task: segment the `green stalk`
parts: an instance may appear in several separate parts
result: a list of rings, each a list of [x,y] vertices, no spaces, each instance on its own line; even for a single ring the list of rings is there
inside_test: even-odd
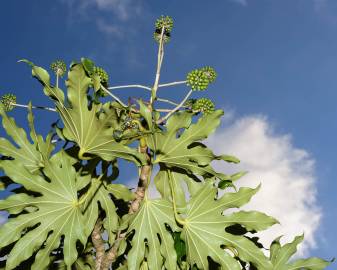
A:
[[[185,226],[186,224],[186,220],[180,217],[177,211],[177,208],[175,198],[175,190],[173,185],[172,172],[169,170],[168,169],[169,183],[171,191],[172,200],[174,212],[175,218],[178,224]]]

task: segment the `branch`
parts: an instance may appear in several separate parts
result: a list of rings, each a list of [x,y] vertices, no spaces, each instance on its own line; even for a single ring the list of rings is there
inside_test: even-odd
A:
[[[182,107],[183,107],[184,104],[192,93],[193,91],[194,90],[190,90],[183,100],[182,100],[180,104],[179,104],[165,116],[158,120],[157,123],[158,124],[160,124],[165,121],[173,114]]]
[[[170,112],[173,110],[171,109],[155,109],[155,111],[160,112]]]
[[[125,85],[117,86],[109,87],[106,89],[111,90],[117,89],[128,88],[140,88],[150,91],[152,90],[151,87],[146,86],[137,84],[132,84],[134,85]]]
[[[56,112],[56,109],[48,107],[40,106],[32,106],[32,109],[41,109],[51,111]],[[12,103],[10,104],[16,107],[29,108],[29,106],[28,105],[18,104],[16,103]]]
[[[179,104],[177,103],[167,99],[157,98],[156,100],[158,101],[167,103],[173,105],[177,106]]]
[[[101,88],[109,95],[124,107],[128,107],[126,104],[121,101],[118,97],[113,94],[108,90],[101,84]]]
[[[100,270],[108,270],[110,269],[110,265],[116,260],[118,253],[118,251],[121,241],[125,238],[126,234],[126,233],[121,234],[120,232],[119,232],[116,239],[113,244],[113,245],[110,250],[106,253],[102,262]]]
[[[152,105],[153,103],[156,98],[156,93],[158,89],[159,82],[160,76],[161,67],[163,59],[164,53],[164,44],[163,40],[164,32],[164,25],[161,30],[161,34],[159,43],[157,59],[157,68],[156,72],[155,81],[152,90],[150,102],[150,106],[152,109]]]
[[[148,162],[148,164],[141,167],[140,172],[139,180],[137,189],[135,193],[136,197],[131,203],[129,207],[129,214],[134,214],[139,210],[141,202],[144,198],[146,189],[148,185],[148,179],[150,178],[151,168],[150,161],[150,157],[147,151],[147,146],[141,147],[140,145],[139,152],[145,154]],[[100,270],[109,270],[110,265],[116,260],[119,246],[122,240],[126,237],[126,233],[121,234],[121,230],[119,230],[116,239],[113,244],[109,251],[107,251],[104,257]]]
[[[102,262],[104,258],[105,253],[104,242],[102,238],[101,233],[102,221],[99,219],[98,219],[91,234],[91,238],[95,249],[96,251],[96,258],[95,262],[96,266],[95,269],[97,270],[101,270],[102,264]]]
[[[158,85],[159,89],[161,87],[166,87],[182,84],[186,84],[187,81],[185,80],[183,81],[178,81],[164,84],[160,84]]]
[[[139,209],[141,203],[144,198],[146,189],[148,184],[148,180],[151,172],[151,165],[147,164],[147,165],[142,166],[140,170],[140,174],[138,184],[138,186],[135,192],[136,198],[131,202],[129,210],[129,214],[131,214],[136,213]],[[146,157],[149,163],[150,157],[147,152],[147,146],[139,148],[140,152],[146,154]]]

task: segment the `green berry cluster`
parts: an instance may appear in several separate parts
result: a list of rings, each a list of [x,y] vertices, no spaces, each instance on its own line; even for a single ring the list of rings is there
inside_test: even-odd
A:
[[[106,84],[107,85],[109,80],[109,76],[107,72],[102,68],[97,66],[94,67],[94,72],[93,72],[94,74],[99,76],[102,84]]]
[[[4,111],[8,112],[12,110],[15,106],[16,105],[12,105],[16,103],[16,96],[12,94],[6,94],[2,96],[0,102],[1,103],[4,110]]]
[[[155,26],[154,39],[158,42],[160,42],[161,32],[162,34],[162,29],[164,30],[163,37],[163,41],[164,43],[168,43],[170,41],[171,33],[171,32],[173,28],[173,20],[171,17],[162,15],[160,18],[158,18],[155,24]]]
[[[50,66],[51,69],[51,71],[52,69],[56,76],[57,75],[61,77],[65,74],[66,70],[67,70],[65,62],[61,60],[57,60],[53,62],[52,62]]]
[[[192,90],[199,91],[203,91],[207,89],[208,85],[214,81],[216,77],[216,73],[214,69],[210,67],[204,67],[200,69],[196,69],[188,73],[187,75],[186,82],[187,80],[187,85],[191,87]]]
[[[171,32],[173,28],[173,19],[169,16],[162,16],[156,20],[155,27],[156,29],[160,29],[161,30],[164,26],[164,31]]]
[[[205,114],[209,114],[215,111],[215,106],[213,102],[210,99],[206,98],[200,98],[192,105],[192,109],[196,111],[199,111]]]
[[[208,77],[209,81],[209,83],[210,83],[214,82],[217,76],[217,74],[215,70],[211,67],[209,66],[208,66],[201,68],[201,69],[206,77]]]

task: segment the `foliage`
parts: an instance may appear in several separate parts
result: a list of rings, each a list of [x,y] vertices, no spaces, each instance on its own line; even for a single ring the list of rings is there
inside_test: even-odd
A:
[[[9,213],[8,221],[0,228],[0,253],[3,258],[2,269],[95,269],[99,270],[114,269],[219,269],[236,270],[243,269],[282,270],[307,269],[318,270],[328,266],[329,262],[316,258],[287,262],[296,251],[296,246],[303,240],[303,236],[296,237],[294,242],[281,246],[278,238],[271,244],[269,257],[248,233],[257,233],[279,222],[275,219],[257,211],[238,211],[240,207],[248,203],[260,187],[253,188],[243,187],[237,189],[234,182],[246,172],[227,175],[216,171],[212,166],[212,161],[239,163],[238,158],[228,155],[217,155],[202,142],[219,127],[223,111],[215,109],[214,103],[208,98],[192,99],[187,101],[192,91],[179,103],[157,97],[161,87],[185,84],[195,90],[204,90],[216,79],[216,72],[209,66],[189,72],[186,81],[175,82],[163,85],[159,83],[165,41],[169,39],[173,25],[172,18],[163,15],[155,24],[155,38],[159,42],[157,71],[153,87],[134,85],[108,87],[108,73],[90,60],[85,58],[71,64],[65,82],[66,92],[59,87],[59,80],[65,73],[66,67],[63,61],[59,60],[50,65],[56,76],[54,85],[48,71],[27,60],[21,60],[31,67],[33,76],[42,86],[44,94],[54,103],[54,108],[16,104],[15,95],[4,95],[1,104],[2,126],[10,138],[0,138],[0,167],[4,174],[1,184],[2,188],[8,188],[12,183],[11,195],[0,201],[0,209]],[[32,109],[45,109],[57,115],[59,119],[45,139],[35,131]],[[134,193],[124,184],[113,182],[119,178],[119,164],[122,159],[138,167],[139,181]],[[113,93],[114,88],[138,87],[152,92],[148,102],[141,98],[126,104]],[[7,113],[12,107],[28,107],[29,136]],[[152,180],[162,197],[154,200],[150,195],[149,186]],[[176,106],[170,109],[158,108],[158,100]],[[114,99],[108,102],[106,96]]]

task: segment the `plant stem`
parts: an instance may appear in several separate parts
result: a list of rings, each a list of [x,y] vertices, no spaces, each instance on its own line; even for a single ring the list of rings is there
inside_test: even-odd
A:
[[[172,200],[174,212],[175,218],[178,224],[182,225],[183,227],[186,223],[186,221],[180,217],[177,211],[177,208],[175,198],[175,190],[173,185],[173,181],[172,172],[169,170],[168,169],[169,183],[171,191]]]
[[[173,105],[177,106],[179,104],[177,103],[167,99],[157,98],[157,101],[163,102]]]
[[[164,32],[164,25],[161,30],[161,34],[159,43],[157,59],[157,67],[154,85],[153,85],[151,94],[150,105],[152,111],[153,103],[155,101],[159,83],[160,75],[161,68],[164,54],[164,44],[163,40]]]
[[[172,110],[165,116],[158,120],[157,123],[158,124],[159,124],[165,121],[173,114],[182,107],[183,107],[184,104],[192,93],[193,91],[194,90],[190,90],[182,101]]]
[[[171,109],[155,109],[155,111],[160,112],[170,112],[173,110]]]
[[[146,90],[151,91],[151,87],[146,86],[137,84],[132,84],[134,85],[125,85],[117,86],[109,87],[106,89],[111,90],[117,89],[128,88],[141,88]]]
[[[108,90],[101,84],[101,87],[103,90],[104,91],[119,103],[124,107],[128,107],[126,104],[121,101],[118,97],[113,94]]]
[[[32,109],[41,109],[55,112],[56,110],[57,109],[41,106],[32,106]],[[14,103],[12,103],[10,104],[16,107],[29,108],[29,106],[27,105],[20,104]]]
[[[91,234],[91,238],[95,249],[96,251],[95,269],[97,270],[101,270],[102,263],[105,255],[104,241],[103,241],[101,233],[102,223],[103,222],[99,219],[98,219]]]
[[[59,85],[59,75],[57,71],[56,74],[56,88],[60,88],[58,87]]]
[[[145,196],[146,190],[148,186],[149,181],[152,168],[150,161],[150,157],[147,151],[148,149],[146,143],[144,146],[142,143],[139,147],[139,152],[145,154],[147,159],[148,164],[141,167],[140,170],[138,185],[137,189],[135,193],[136,197],[131,203],[129,207],[129,214],[134,214],[139,211],[140,205]],[[124,232],[123,235],[119,229],[116,239],[113,244],[111,248],[106,253],[104,257],[102,265],[100,270],[108,270],[112,263],[116,260],[119,246],[122,240],[127,236]]]
[[[163,84],[159,84],[158,86],[159,88],[164,87],[174,86],[175,85],[186,84],[187,81],[185,80],[183,81],[179,81]]]
[[[110,265],[115,261],[118,253],[118,249],[122,240],[125,238],[126,234],[124,232],[123,234],[119,231],[117,235],[117,237],[112,246],[110,250],[107,252],[106,253],[102,262],[101,267],[99,270],[108,270],[110,269]]]

